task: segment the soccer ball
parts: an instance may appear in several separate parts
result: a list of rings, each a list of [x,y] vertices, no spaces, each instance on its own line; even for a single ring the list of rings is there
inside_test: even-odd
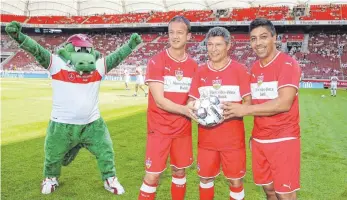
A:
[[[224,119],[223,115],[223,111],[220,107],[221,102],[220,101],[218,97],[214,96],[210,96],[206,98],[201,98],[195,101],[194,107],[195,109],[195,115],[196,115],[198,119],[198,123],[204,126],[211,127],[220,124]]]
[[[321,95],[321,98],[325,98],[325,95]]]

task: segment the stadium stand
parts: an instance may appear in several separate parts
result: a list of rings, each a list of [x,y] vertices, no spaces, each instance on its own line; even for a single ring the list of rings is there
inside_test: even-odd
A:
[[[293,55],[299,62],[304,72],[308,76],[314,76],[323,78],[331,76],[331,74],[339,74],[341,66],[339,60],[341,58],[342,63],[347,63],[347,53],[345,49],[340,55],[339,47],[347,44],[347,34],[313,34],[309,36],[309,42],[308,46],[309,52],[304,53],[299,51]],[[144,44],[126,59],[121,65],[134,66],[130,71],[135,70],[135,66],[142,65],[146,65],[149,58],[168,46],[167,35],[162,32],[162,35],[156,34],[144,34]],[[249,67],[257,59],[250,46],[248,40],[249,36],[246,34],[233,34],[233,44],[229,53],[232,58],[242,63]],[[130,34],[95,34],[90,36],[92,37],[97,50],[104,54],[108,54],[129,39]],[[30,55],[22,50],[14,49],[10,49],[13,51],[19,50],[12,59],[4,65],[4,69],[19,70],[23,71],[42,70]],[[187,48],[192,57],[200,64],[207,60],[206,49],[203,43],[204,33],[196,33],[194,38],[188,43]],[[30,35],[36,40],[45,47],[53,51],[66,40],[67,36],[59,36],[46,35],[44,36]],[[299,41],[303,41],[303,34],[284,34],[278,42]],[[120,70],[115,69],[109,74],[119,74]],[[4,44],[6,45],[7,38]],[[321,48],[323,46],[326,48]]]
[[[70,17],[62,16],[33,16],[35,17],[30,17],[27,22],[29,24],[79,24],[81,23],[89,17],[85,16],[74,16]]]
[[[174,16],[179,15],[183,15],[188,18],[192,22],[218,21],[246,21],[252,20],[258,17],[265,17],[271,20],[289,20],[294,18],[293,9],[287,6],[258,6],[260,7],[240,8],[229,9],[227,16],[219,17],[215,16],[212,10],[187,10],[162,12],[158,11],[154,11],[142,13],[114,14],[96,14],[92,16],[22,16],[18,15],[0,14],[1,22],[9,22],[13,20],[30,24],[110,24],[133,23],[154,23],[167,22]],[[347,4],[329,4],[327,5],[309,5],[307,15],[301,17],[300,20],[347,20]]]

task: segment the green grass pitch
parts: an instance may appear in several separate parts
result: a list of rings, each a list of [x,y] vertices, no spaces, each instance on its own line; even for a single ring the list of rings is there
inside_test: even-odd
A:
[[[45,133],[51,111],[52,93],[49,80],[7,79],[1,79],[1,199],[60,199],[64,200],[73,199],[113,199],[136,200],[138,195],[144,173],[144,160],[146,136],[146,110],[147,100],[141,92],[139,97],[130,97],[133,93],[133,84],[131,91],[125,91],[123,83],[106,81],[102,83],[100,95],[100,107],[102,115],[108,125],[114,145],[117,174],[126,191],[124,195],[115,198],[112,194],[104,190],[95,159],[87,150],[83,149],[72,163],[67,167],[63,167],[57,191],[50,195],[41,195],[40,190],[44,157],[43,147]],[[338,200],[347,199],[347,90],[339,90],[336,98],[329,96],[329,90],[311,89],[300,89],[301,137],[301,189],[298,193],[299,199],[308,200]],[[261,188],[253,184],[250,153],[247,145],[247,172],[244,183],[246,199],[252,200],[265,199]],[[197,200],[199,179],[196,170],[196,162],[187,171],[187,189],[186,200]],[[160,185],[157,190],[157,200],[170,200],[171,173],[169,168],[162,174]],[[215,200],[229,199],[229,192],[227,182],[221,174],[215,181]],[[245,119],[246,129],[246,137],[248,141],[252,127],[252,118],[248,117]],[[196,155],[197,131],[194,125],[194,155]],[[324,94],[325,98],[320,97]]]

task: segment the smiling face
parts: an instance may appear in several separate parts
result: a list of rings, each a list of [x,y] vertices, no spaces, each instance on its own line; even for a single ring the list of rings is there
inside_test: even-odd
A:
[[[170,46],[174,49],[181,49],[185,48],[185,46],[188,40],[190,39],[191,35],[188,31],[188,28],[186,24],[182,22],[178,21],[174,21],[170,23],[168,29],[169,36],[169,40]]]
[[[214,37],[209,37],[207,43],[207,48],[209,59],[214,63],[219,63],[225,59],[227,56],[228,58],[228,52],[231,46],[230,43],[227,43],[224,38],[225,37],[220,36],[216,36]]]
[[[269,29],[268,29],[264,26],[260,26],[258,27],[253,29],[250,33],[250,44],[253,50],[257,55],[260,59],[264,59],[266,60],[271,57],[276,53],[276,34],[272,35]]]

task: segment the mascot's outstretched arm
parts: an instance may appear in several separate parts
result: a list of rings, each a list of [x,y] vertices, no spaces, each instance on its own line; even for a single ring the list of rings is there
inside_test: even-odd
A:
[[[19,45],[19,47],[23,49],[33,55],[38,62],[45,68],[47,69],[48,68],[50,64],[51,54],[50,52],[28,36],[22,33],[21,30],[22,29],[21,24],[15,21],[12,21],[12,22],[6,25],[5,30],[9,36],[15,40]]]
[[[119,65],[128,55],[132,53],[132,52],[136,47],[138,45],[142,42],[141,36],[136,33],[135,33],[133,34],[132,34],[129,41],[118,49],[107,56],[106,57],[107,72],[111,71],[111,70]]]

